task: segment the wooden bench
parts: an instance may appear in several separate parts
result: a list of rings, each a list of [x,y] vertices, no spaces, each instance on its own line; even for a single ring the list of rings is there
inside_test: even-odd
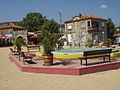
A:
[[[19,54],[19,59],[20,59],[20,57],[23,57],[23,63],[25,65],[25,60],[28,60],[28,59],[32,61],[32,58],[34,57],[26,55],[24,52],[20,52],[20,54]],[[19,61],[21,61],[19,60]]]
[[[39,50],[40,52],[40,46],[38,45],[27,45],[28,52],[31,50]]]
[[[101,42],[103,43],[99,43],[99,47],[110,47],[109,43],[107,43]]]
[[[86,62],[86,67],[87,65],[87,60],[93,58],[103,57],[103,61],[105,62],[105,57],[108,57],[109,58],[109,62],[110,62],[110,58],[111,58],[110,54],[112,51],[112,49],[105,49],[103,50],[98,50],[86,51],[84,52],[83,57],[79,58],[81,62],[81,66],[82,65],[82,61],[85,60]]]
[[[14,55],[18,55],[19,53],[11,48],[10,49],[11,53]]]

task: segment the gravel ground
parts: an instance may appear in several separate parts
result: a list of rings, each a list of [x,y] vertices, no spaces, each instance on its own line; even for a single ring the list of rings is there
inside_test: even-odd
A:
[[[0,90],[120,90],[120,69],[118,69],[107,71],[90,74],[77,76],[71,75],[65,75],[47,74],[33,73],[21,72],[14,63],[11,62],[8,57],[9,51],[9,47],[0,47]]]

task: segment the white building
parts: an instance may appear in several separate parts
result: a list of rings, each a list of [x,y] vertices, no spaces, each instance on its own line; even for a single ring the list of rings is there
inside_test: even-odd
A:
[[[67,39],[68,43],[68,45],[71,45],[72,43],[72,46],[86,46],[86,43],[88,39],[89,38],[96,42],[97,43],[104,42],[107,38],[107,23],[106,25],[107,20],[96,16],[90,15],[83,15],[79,14],[78,16],[74,16],[72,19],[65,21],[65,35]]]

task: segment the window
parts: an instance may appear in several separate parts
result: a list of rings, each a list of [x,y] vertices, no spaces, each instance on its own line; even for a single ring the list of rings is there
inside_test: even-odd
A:
[[[67,29],[72,29],[72,25],[71,24],[67,24]]]
[[[90,21],[86,22],[88,23],[88,26],[90,26]]]
[[[84,28],[85,27],[85,23],[83,22],[81,22],[81,28]]]
[[[103,28],[105,25],[105,23],[103,21],[102,24]]]
[[[94,36],[94,40],[96,40],[97,42],[98,38],[97,34],[96,33]]]
[[[99,23],[96,23],[96,27],[99,27]]]
[[[72,26],[70,25],[67,26],[68,29],[72,29]]]

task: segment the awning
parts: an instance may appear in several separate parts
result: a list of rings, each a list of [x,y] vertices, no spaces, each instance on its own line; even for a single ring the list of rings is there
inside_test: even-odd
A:
[[[0,37],[4,36],[6,35],[0,35]]]
[[[34,34],[34,35],[29,38],[36,38],[40,37],[36,34]]]
[[[0,39],[14,39],[12,37],[4,36],[0,36]]]
[[[115,34],[112,36],[116,37],[120,37],[120,34]]]

